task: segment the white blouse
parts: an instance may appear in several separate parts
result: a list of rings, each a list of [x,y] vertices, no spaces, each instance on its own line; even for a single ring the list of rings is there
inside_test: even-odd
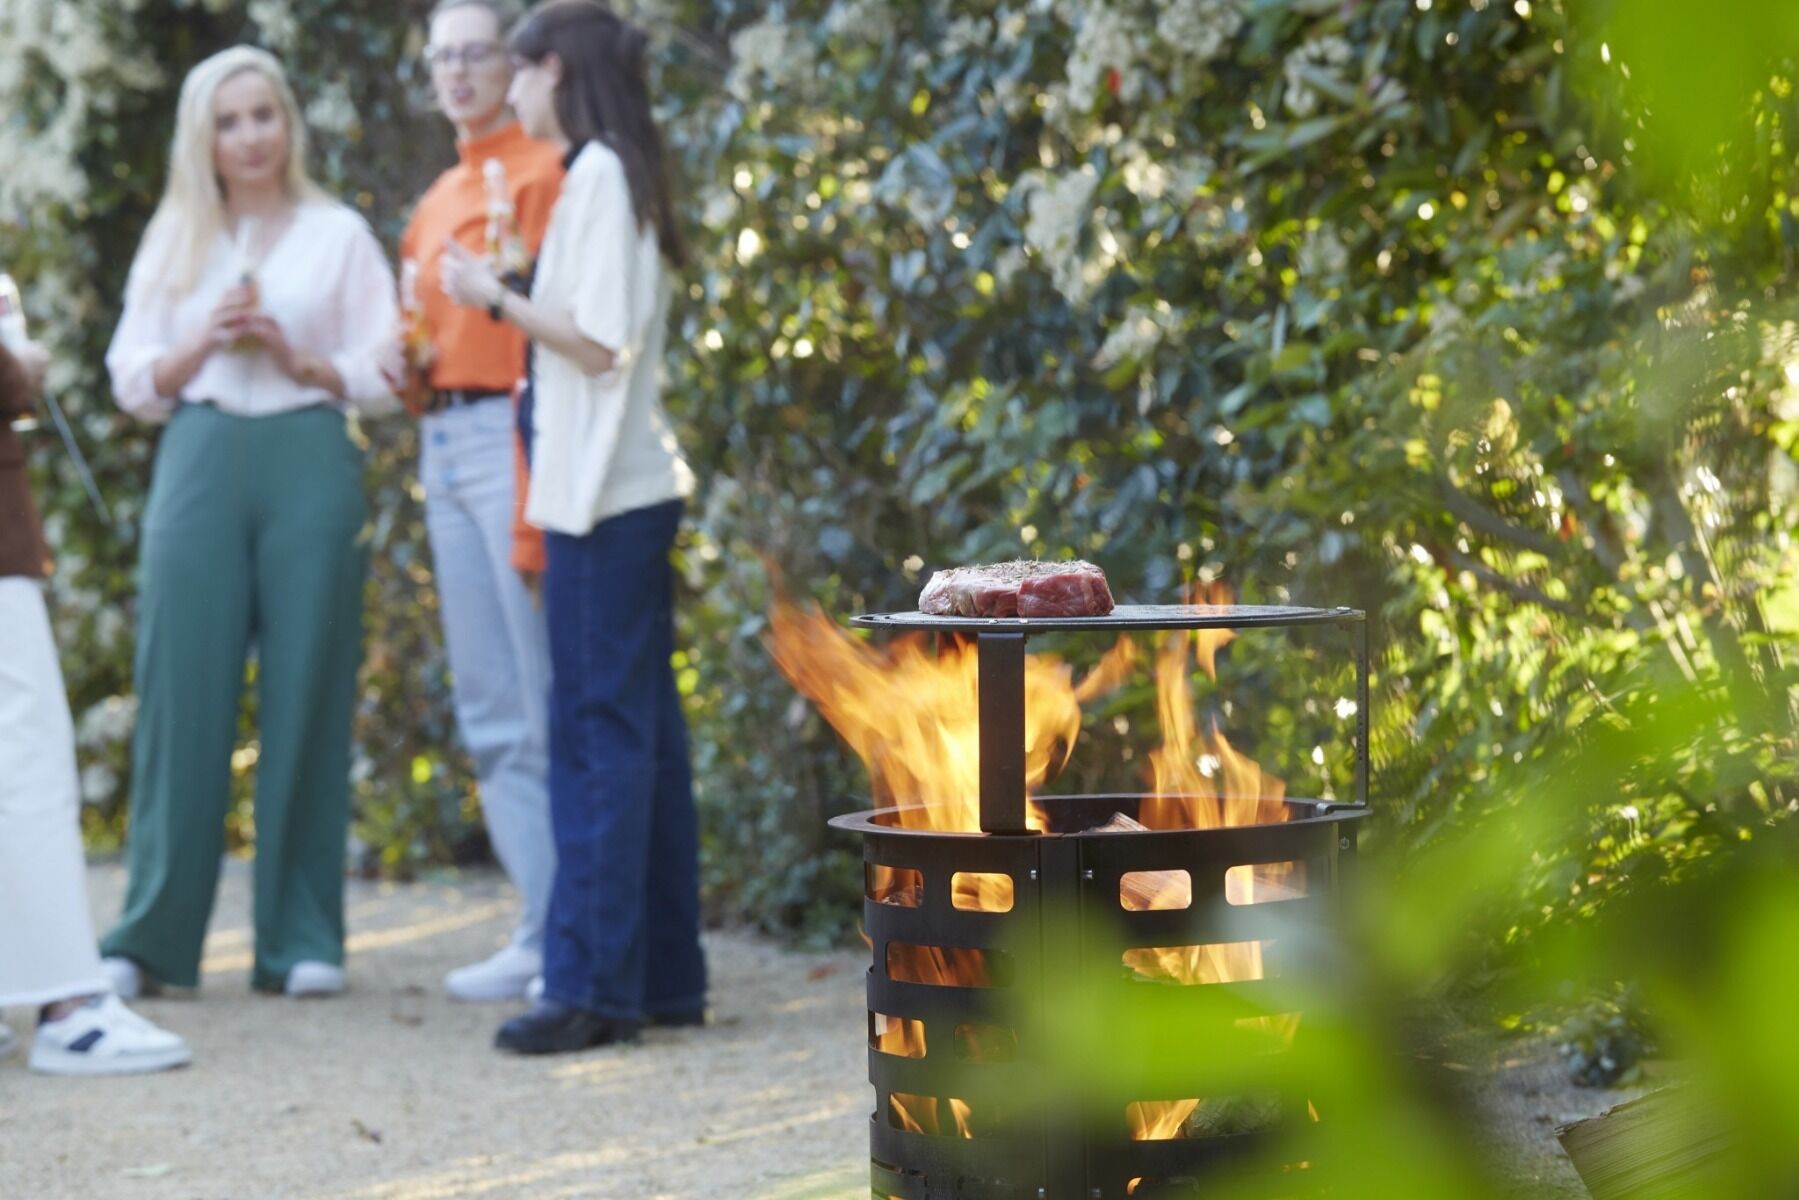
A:
[[[550,217],[530,298],[539,306],[569,315],[582,334],[615,353],[614,368],[596,377],[541,343],[535,348],[532,462],[525,516],[536,527],[579,536],[610,516],[691,495],[694,482],[660,400],[660,377],[669,295],[654,222],[638,227],[622,162],[613,150],[598,142],[587,142],[570,167]]]
[[[105,359],[119,407],[143,420],[165,422],[182,402],[211,402],[225,412],[250,417],[270,415],[315,405],[344,403],[371,414],[398,410],[388,376],[399,377],[398,314],[394,276],[367,222],[350,208],[334,201],[307,201],[298,206],[291,222],[254,271],[260,307],[279,324],[292,347],[328,358],[341,377],[347,394],[342,402],[321,387],[301,385],[283,374],[262,346],[215,350],[175,397],[157,393],[153,365],[172,348],[204,328],[225,292],[240,280],[232,241],[222,232],[193,289],[175,299],[145,279],[147,254],[141,245],[128,281],[124,312]]]

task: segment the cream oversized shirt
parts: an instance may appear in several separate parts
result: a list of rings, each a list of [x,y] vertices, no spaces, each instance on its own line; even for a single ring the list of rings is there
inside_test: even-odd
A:
[[[525,519],[539,528],[579,536],[610,516],[691,495],[694,484],[660,400],[660,371],[668,306],[668,289],[654,223],[637,224],[622,161],[604,143],[588,142],[572,162],[549,220],[531,296],[533,303],[570,316],[582,334],[615,353],[614,368],[596,377],[541,343],[535,348],[532,461]]]
[[[235,416],[264,416],[320,404],[346,404],[372,414],[398,410],[387,376],[399,374],[397,298],[394,277],[371,230],[360,215],[336,201],[313,200],[300,203],[289,225],[254,271],[261,308],[279,324],[292,347],[327,357],[343,380],[346,394],[342,402],[322,388],[304,386],[285,376],[262,347],[215,350],[175,397],[158,394],[153,376],[154,363],[170,350],[205,327],[224,293],[239,281],[238,267],[229,235],[220,234],[192,290],[176,298],[145,277],[154,258],[140,245],[127,286],[124,312],[105,359],[119,407],[144,420],[165,422],[182,402],[211,402]]]

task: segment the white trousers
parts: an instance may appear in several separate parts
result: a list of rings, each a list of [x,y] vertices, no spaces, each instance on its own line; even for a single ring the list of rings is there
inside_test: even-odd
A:
[[[100,967],[85,885],[85,869],[79,831],[79,798],[73,727],[40,581],[18,577],[0,577],[0,1007],[34,1005],[111,990]]]
[[[514,942],[541,950],[556,862],[548,799],[548,718],[550,667],[546,618],[511,565],[516,485],[511,404],[502,397],[424,417],[421,432],[421,475],[425,488],[425,516],[432,552],[459,728],[474,764],[486,826],[497,858],[523,900]]]

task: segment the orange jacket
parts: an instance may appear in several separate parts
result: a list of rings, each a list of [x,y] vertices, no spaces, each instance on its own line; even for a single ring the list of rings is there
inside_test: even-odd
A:
[[[457,145],[459,162],[441,175],[419,201],[401,239],[400,253],[418,264],[417,299],[437,355],[428,376],[434,389],[465,389],[510,394],[524,373],[526,337],[514,324],[494,321],[484,310],[455,305],[442,291],[439,267],[444,243],[451,238],[478,254],[484,251],[487,207],[483,168],[488,159],[497,158],[504,166],[520,233],[530,253],[537,254],[561,185],[563,169],[560,153],[550,144],[529,138],[515,121],[494,132]],[[529,570],[543,569],[542,533],[523,523],[522,510],[527,484],[520,450],[517,513],[514,523],[514,566]]]

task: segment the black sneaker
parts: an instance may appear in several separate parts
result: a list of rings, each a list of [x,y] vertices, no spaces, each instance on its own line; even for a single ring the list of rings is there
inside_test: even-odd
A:
[[[531,1010],[504,1023],[495,1036],[495,1048],[522,1054],[545,1054],[573,1052],[606,1045],[637,1041],[639,1022],[617,1019],[547,1000],[540,1000]]]
[[[707,1025],[707,1016],[705,1008],[690,1008],[649,1014],[648,1019],[650,1024],[659,1027],[698,1027]]]

